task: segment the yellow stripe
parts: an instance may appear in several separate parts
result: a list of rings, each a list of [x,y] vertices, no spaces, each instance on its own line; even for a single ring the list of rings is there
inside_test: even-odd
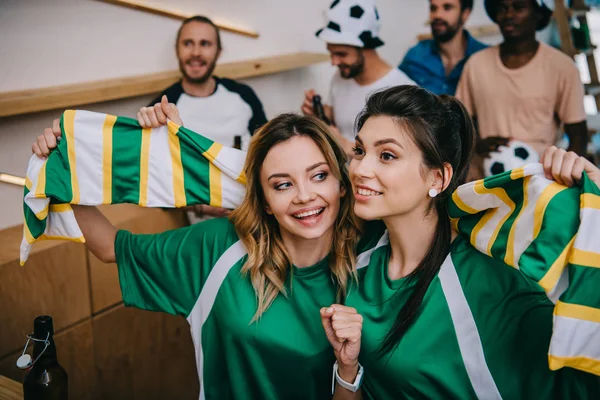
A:
[[[27,223],[25,222],[23,226],[24,228],[24,235],[26,239],[26,241],[30,244],[32,244],[35,240],[28,227]]]
[[[508,236],[506,254],[504,259],[505,263],[511,266],[516,267],[514,250],[515,238],[515,234],[518,223],[522,215],[528,204],[528,185],[531,177],[530,176],[523,178],[523,203],[521,208],[513,223]],[[511,172],[511,180],[513,177],[513,173],[517,179],[522,178],[524,173],[524,168],[520,168]],[[522,171],[519,175],[518,171]]]
[[[78,204],[80,200],[80,191],[78,183],[76,165],[76,155],[74,133],[75,135],[74,128],[75,110],[66,110],[63,115],[64,132],[67,140],[68,153],[68,157],[70,169],[72,193],[73,195],[71,202],[73,204]]]
[[[112,140],[112,130],[117,118],[117,116],[107,115],[104,122],[103,129],[103,150],[102,163],[103,185],[103,204],[112,204],[112,151],[113,147]]]
[[[29,191],[31,191],[33,184],[29,178],[30,177],[26,176],[25,181],[25,185]]]
[[[511,180],[517,180],[522,178],[525,176],[525,172],[524,167],[520,167],[522,168],[519,168],[511,170],[511,172],[510,176]]]
[[[574,236],[558,257],[553,263],[543,277],[538,283],[546,292],[550,292],[556,285],[563,271],[567,264],[567,258],[569,254],[575,240]]]
[[[589,193],[585,193],[581,195],[581,199],[580,204],[581,204],[581,208],[589,208],[600,209],[600,196],[595,194]]]
[[[147,207],[148,197],[148,184],[149,162],[149,157],[151,134],[152,130],[149,128],[142,130],[142,141],[141,145],[140,166],[140,177],[139,200],[139,205],[143,207]]]
[[[494,230],[487,245],[487,254],[491,256],[491,249],[497,237],[500,230],[507,220],[514,212],[516,205],[508,196],[504,189],[500,188],[495,188],[489,189],[485,188],[483,180],[480,180],[474,186],[474,191],[478,194],[482,195],[487,194],[491,194],[495,196],[508,206],[510,210],[499,222],[494,229]],[[484,227],[488,220],[492,218],[499,209],[497,208],[490,212],[489,212],[481,219],[473,230],[471,237],[472,243],[476,243],[472,240],[477,237],[477,233]]]
[[[540,232],[545,211],[551,199],[556,195],[567,188],[555,182],[547,187],[542,193],[539,198],[536,204],[534,214],[534,230],[533,239],[536,239]]]
[[[570,257],[570,263],[573,264],[589,267],[600,268],[600,253],[582,250],[575,248],[574,247]]]
[[[208,159],[211,163],[215,161],[217,158],[223,147],[223,145],[219,143],[214,142],[211,146],[207,151],[203,153],[203,156]]]
[[[73,237],[54,235],[53,236],[44,234],[38,238],[37,241],[50,240],[63,240],[81,243],[85,243],[86,242],[84,237],[83,236],[77,237]]]
[[[247,183],[247,181],[245,173],[242,171],[236,180],[238,182],[244,185],[248,184]]]
[[[220,207],[222,206],[222,191],[221,172],[214,164],[214,163],[223,147],[220,143],[213,143],[209,149],[202,155],[209,160],[209,175],[210,197],[210,205]]]
[[[477,210],[467,205],[460,197],[457,189],[452,195],[452,199],[457,206],[463,211],[469,214],[476,214],[482,210]],[[475,184],[477,184],[481,181],[477,181],[479,182],[475,182]]]
[[[459,218],[451,218],[450,220],[452,228],[457,232],[459,232],[458,226]]]
[[[588,321],[600,324],[600,309],[595,308],[587,306],[580,305],[558,301],[555,306],[554,315]]]
[[[70,204],[64,203],[66,204],[56,204],[50,205],[50,212],[67,212],[72,211],[72,208]]]
[[[169,141],[169,145],[172,163],[173,184],[174,202],[174,207],[182,207],[186,206],[186,201],[183,168],[181,158],[180,142],[177,133],[179,128],[176,124],[169,122],[168,126],[169,136],[168,134]]]
[[[494,209],[488,211],[479,221],[475,226],[471,232],[470,239],[471,244],[476,247],[476,242],[477,244],[476,238],[480,231],[488,222],[495,214],[499,210]],[[489,242],[486,250],[487,254],[491,256],[490,249]]]
[[[209,166],[210,193],[210,206],[222,207],[222,193],[221,172],[214,164],[210,163]]]
[[[39,172],[34,195],[37,198],[46,198],[45,192],[46,180],[46,170],[47,160],[42,166]]]
[[[48,215],[48,209],[49,211],[48,204],[44,207],[44,209],[35,214],[35,215],[38,220],[42,220],[46,218]]]
[[[549,355],[549,364],[550,370],[557,370],[563,367],[569,367],[597,375],[600,375],[600,360],[583,357],[561,357]]]

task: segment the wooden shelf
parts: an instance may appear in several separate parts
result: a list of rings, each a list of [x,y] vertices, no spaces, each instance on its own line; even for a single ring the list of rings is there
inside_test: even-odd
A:
[[[156,6],[157,5],[150,5],[147,3],[134,0],[100,0],[100,1],[138,10],[148,12],[154,14],[182,20],[184,20],[196,14],[185,13]],[[215,25],[217,25],[220,30],[234,33],[254,38],[258,38],[259,34],[256,32],[238,27],[215,20]]]
[[[168,87],[180,78],[179,70],[157,73],[58,86],[0,93],[0,117],[4,117],[48,110],[65,108],[156,93]],[[215,70],[215,75],[235,79],[241,79],[281,72],[320,63],[329,60],[329,55],[321,53],[311,53],[301,52],[289,54],[243,61],[218,64]]]
[[[23,396],[23,391],[22,384],[13,380],[0,375],[0,400],[22,400],[24,395]]]
[[[25,186],[25,178],[13,175],[0,172],[0,182],[5,183],[7,183],[19,186]]]

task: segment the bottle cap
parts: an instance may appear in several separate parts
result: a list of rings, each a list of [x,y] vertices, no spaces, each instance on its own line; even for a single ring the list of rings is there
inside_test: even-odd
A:
[[[30,355],[28,354],[22,354],[18,359],[16,363],[17,367],[21,369],[25,369],[29,368],[32,364],[32,360]]]
[[[45,315],[35,317],[34,322],[34,334],[37,338],[41,339],[45,339],[48,332],[53,336],[53,324],[52,317]]]

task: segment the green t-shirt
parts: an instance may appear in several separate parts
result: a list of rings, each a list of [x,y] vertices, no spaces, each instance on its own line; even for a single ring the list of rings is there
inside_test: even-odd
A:
[[[241,276],[240,271],[246,259],[246,251],[239,239],[232,224],[226,219],[213,219],[188,227],[152,235],[134,235],[125,231],[118,231],[115,248],[123,297],[126,305],[154,311],[159,311],[185,316],[189,322],[196,353],[196,359],[201,390],[200,398],[213,399],[331,399],[332,368],[335,358],[323,330],[319,313],[320,308],[335,303],[336,291],[326,258],[313,266],[304,268],[292,267],[286,285],[288,297],[279,295],[258,322],[250,323],[257,308],[256,295],[248,277]],[[368,253],[362,256],[364,266],[368,261]]]
[[[390,252],[385,233],[381,239],[382,224],[370,223],[366,232],[372,241],[378,240],[380,245],[371,255],[368,267],[359,269],[359,285],[350,290],[346,304],[353,307],[364,317],[360,361],[365,370],[362,388],[366,399],[476,399],[537,399],[564,398],[583,399],[600,398],[600,379],[596,376],[568,368],[550,372],[548,365],[548,351],[552,329],[553,305],[540,288],[518,271],[477,251],[462,237],[458,237],[451,246],[451,252],[427,291],[416,320],[406,333],[396,350],[381,357],[378,350],[402,306],[412,292],[416,281],[405,278],[393,281],[389,279],[387,268]]]

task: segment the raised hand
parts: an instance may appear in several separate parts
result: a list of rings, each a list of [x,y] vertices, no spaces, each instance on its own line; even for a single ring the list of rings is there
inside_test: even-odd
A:
[[[139,112],[138,110],[137,117],[138,122],[142,128],[155,128],[167,124],[167,118],[178,125],[182,126],[183,124],[176,105],[168,102],[166,95],[163,95],[160,102],[151,107],[142,107]]]
[[[600,187],[600,169],[584,157],[578,155],[571,151],[568,152],[555,146],[550,146],[544,153],[542,157],[542,162],[545,174],[548,179],[552,179],[561,184],[568,186],[572,186],[582,178],[583,170],[593,182]]]
[[[60,127],[60,119],[55,119],[53,122],[53,127],[45,129],[43,134],[37,137],[36,141],[32,145],[32,152],[41,158],[47,158],[51,151],[57,146],[58,142],[61,138],[62,133]]]
[[[360,353],[362,326],[363,318],[354,308],[336,304],[334,304],[329,307],[320,309],[321,318],[324,330],[337,358],[339,368],[338,372],[341,378],[348,382],[353,382],[358,372],[358,357]]]

